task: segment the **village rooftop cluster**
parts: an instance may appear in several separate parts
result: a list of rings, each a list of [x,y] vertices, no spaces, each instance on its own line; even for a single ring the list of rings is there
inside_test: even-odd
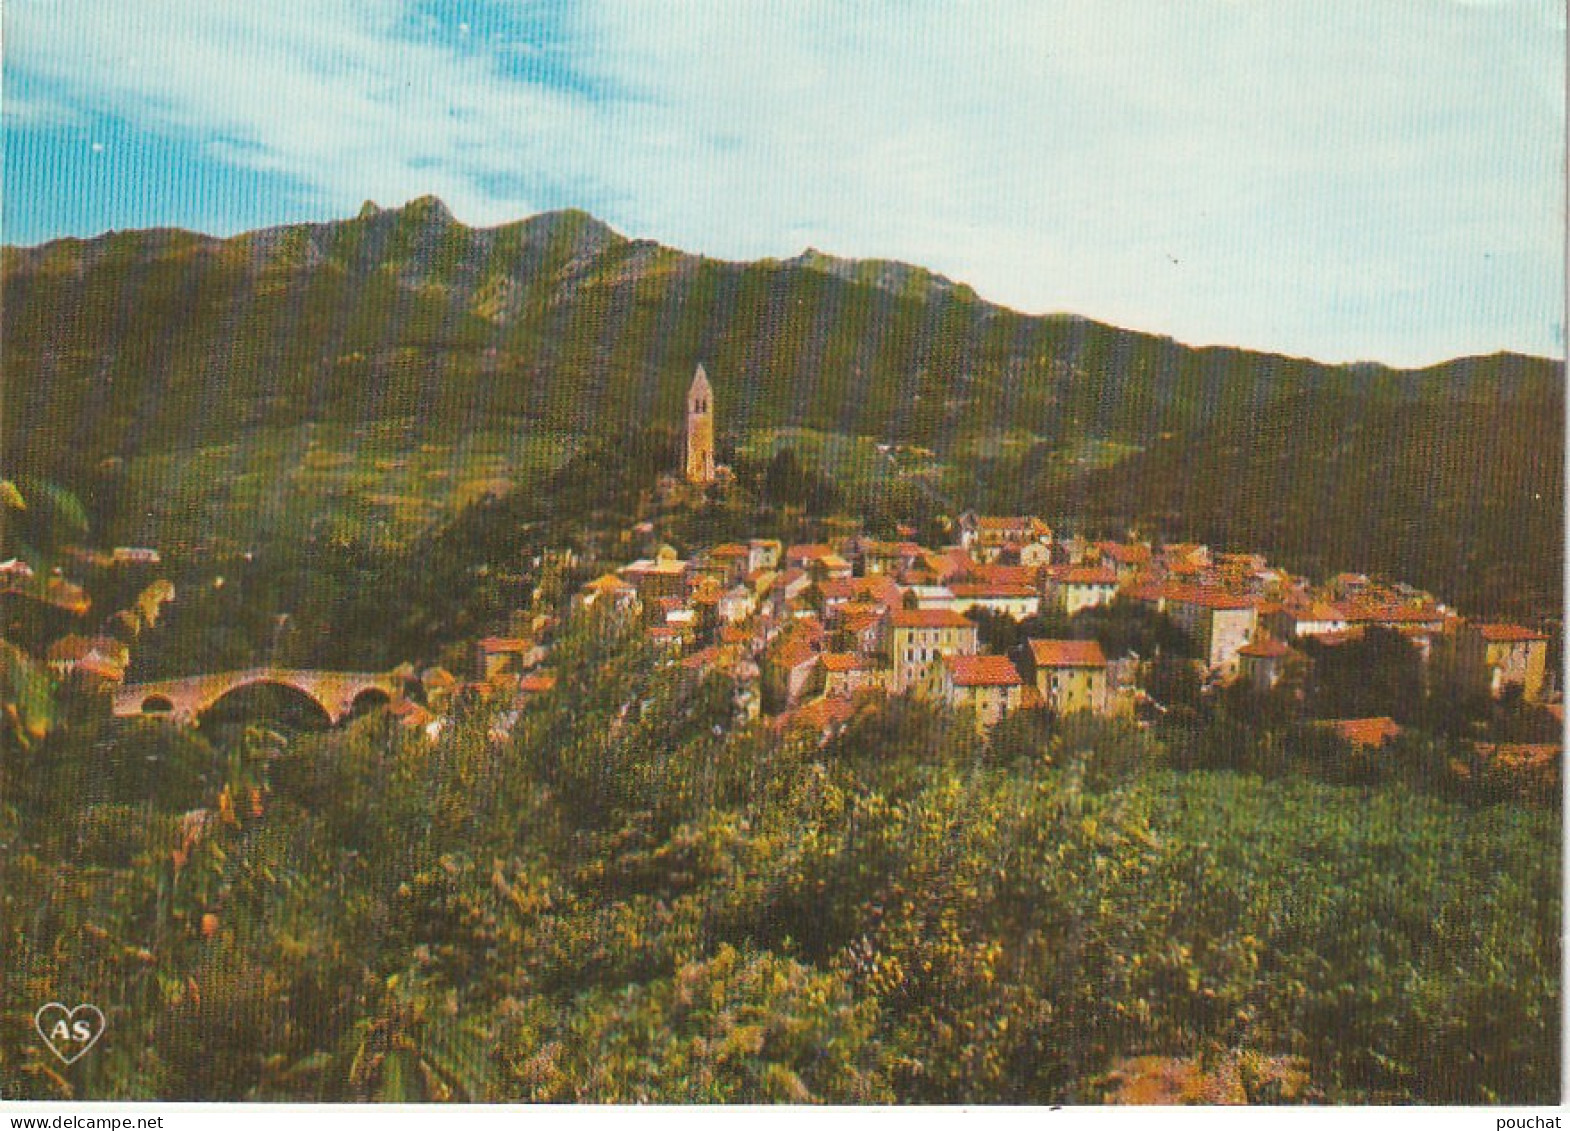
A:
[[[1259,693],[1276,688],[1309,639],[1332,646],[1358,639],[1370,628],[1390,629],[1406,639],[1422,659],[1425,678],[1464,692],[1502,696],[1513,686],[1528,704],[1554,699],[1546,635],[1520,625],[1469,621],[1426,591],[1347,572],[1318,585],[1272,565],[1259,553],[1216,553],[1203,544],[1061,538],[1040,517],[966,514],[952,518],[953,544],[927,547],[911,540],[882,541],[857,532],[824,542],[787,545],[764,537],[716,545],[682,557],[668,544],[590,580],[573,596],[571,616],[596,608],[639,620],[669,659],[695,673],[718,669],[736,682],[738,709],[781,728],[804,727],[830,737],[871,699],[908,694],[971,713],[983,731],[1021,710],[1145,719],[1167,710],[1142,684],[1152,656],[1107,656],[1095,640],[1033,639],[1003,655],[984,651],[975,610],[1022,622],[1048,611],[1067,616],[1116,602],[1140,605],[1170,618],[1192,639],[1207,688],[1242,682]],[[478,673],[488,686],[515,686],[521,703],[553,683],[546,650],[533,630],[478,642]],[[660,484],[664,495],[705,488],[727,475],[713,459],[713,391],[700,365],[688,395],[682,474]],[[1400,731],[1391,719],[1342,719],[1333,724],[1355,745],[1376,746]],[[643,522],[628,537],[652,541],[656,528]]]

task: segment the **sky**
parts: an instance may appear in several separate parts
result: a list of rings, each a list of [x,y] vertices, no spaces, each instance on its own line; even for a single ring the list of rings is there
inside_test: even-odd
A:
[[[567,206],[588,210],[624,234],[728,260],[792,256],[809,246],[837,255],[906,260],[972,285],[983,297],[1029,313],[1069,312],[1198,344],[1231,344],[1335,361],[1376,360],[1410,366],[1503,349],[1565,355],[1565,8],[1558,0],[765,0],[512,0],[7,0],[0,12],[0,122],[4,129],[0,240],[22,245],[116,229],[172,225],[223,235],[275,224],[352,216],[367,199],[388,207],[435,193],[463,223],[488,226]]]

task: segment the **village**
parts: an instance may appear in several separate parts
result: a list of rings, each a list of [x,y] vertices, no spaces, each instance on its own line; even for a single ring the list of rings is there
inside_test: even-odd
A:
[[[599,616],[638,626],[664,662],[697,679],[716,671],[731,681],[737,718],[831,739],[861,711],[890,696],[910,696],[970,715],[981,734],[1021,712],[1046,720],[1081,714],[1149,725],[1171,709],[1158,675],[1175,662],[1203,695],[1228,689],[1301,698],[1317,654],[1364,640],[1370,631],[1392,634],[1412,649],[1426,691],[1531,705],[1563,721],[1549,634],[1524,625],[1469,619],[1430,592],[1346,571],[1317,582],[1273,565],[1260,553],[1215,551],[1203,544],[1062,537],[1038,516],[965,513],[945,517],[946,544],[922,545],[913,527],[900,526],[897,540],[877,539],[850,523],[825,540],[792,544],[759,536],[677,552],[653,520],[640,521],[616,540],[624,559],[561,550],[544,553],[534,567],[560,578],[589,578],[571,588],[537,586],[532,604],[472,643],[468,663],[405,665],[387,674],[254,669],[136,686],[125,682],[136,629],[155,624],[174,587],[159,579],[93,637],[71,632],[53,641],[44,657],[52,674],[67,685],[112,696],[115,715],[169,715],[190,723],[232,690],[255,682],[291,686],[315,699],[334,723],[368,705],[385,705],[406,727],[438,735],[459,703],[483,704],[501,740],[533,698],[556,687],[551,645],[572,622]],[[727,484],[731,471],[715,459],[715,395],[701,364],[688,391],[680,466],[661,477],[651,492],[669,509],[691,504]],[[1130,646],[1111,652],[1087,633],[1065,631],[1074,618],[1095,611],[1176,628],[1185,643],[1177,657]],[[34,578],[23,562],[0,563],[7,592],[31,595],[79,618],[87,606],[84,591],[62,575]],[[1395,718],[1380,714],[1317,720],[1353,747],[1374,751],[1403,732]],[[130,570],[158,565],[158,549],[118,546],[110,551],[74,551],[83,566]],[[1559,763],[1559,744],[1534,741],[1487,746],[1496,756],[1546,769]]]
[[[1271,565],[1261,553],[1216,552],[1203,544],[1061,538],[1039,517],[965,514],[953,516],[951,545],[875,539],[858,530],[829,541],[788,545],[767,537],[722,543],[681,556],[647,522],[625,535],[648,552],[589,580],[571,597],[568,617],[607,614],[639,621],[668,661],[697,676],[716,670],[734,681],[738,713],[783,730],[801,728],[827,739],[879,697],[909,695],[971,714],[983,733],[1017,712],[1081,713],[1146,722],[1168,709],[1145,683],[1154,655],[1108,655],[1095,639],[1029,638],[1001,651],[987,648],[982,627],[991,617],[1026,624],[1054,614],[1059,622],[1089,609],[1143,609],[1169,618],[1190,639],[1195,672],[1205,690],[1241,685],[1261,695],[1301,679],[1307,643],[1330,648],[1360,640],[1372,629],[1396,633],[1415,651],[1427,686],[1545,706],[1560,718],[1547,634],[1521,625],[1470,620],[1428,592],[1350,572],[1317,583]],[[507,703],[506,720],[554,683],[548,644],[555,616],[519,614],[507,631],[477,641],[471,690]],[[666,498],[706,489],[728,473],[714,458],[714,394],[701,365],[689,391],[681,473],[664,478],[658,488]],[[1325,722],[1353,746],[1376,748],[1401,733],[1392,717],[1331,719]],[[425,683],[455,690],[461,681],[445,672],[427,672]],[[1539,744],[1516,755],[1557,761],[1557,749]],[[426,712],[410,706],[411,722],[426,722]]]

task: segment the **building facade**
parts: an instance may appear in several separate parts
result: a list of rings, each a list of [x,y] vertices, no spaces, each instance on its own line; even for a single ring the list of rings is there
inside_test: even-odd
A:
[[[1100,714],[1108,713],[1107,660],[1098,642],[1094,640],[1029,640],[1029,652],[1036,688],[1042,700],[1055,714],[1064,715],[1084,711]]]
[[[901,609],[893,612],[888,620],[890,637],[888,651],[892,662],[893,682],[890,690],[898,695],[917,684],[944,655],[975,655],[978,650],[978,631],[975,623],[950,609]]]

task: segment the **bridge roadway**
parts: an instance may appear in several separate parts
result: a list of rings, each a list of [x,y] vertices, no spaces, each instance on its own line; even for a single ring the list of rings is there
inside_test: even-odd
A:
[[[403,701],[405,683],[410,677],[407,668],[381,673],[284,669],[269,666],[124,686],[113,691],[112,713],[117,717],[148,716],[169,718],[189,725],[224,696],[246,687],[269,684],[292,688],[313,700],[335,726],[349,717],[365,696],[373,701],[395,703]]]

